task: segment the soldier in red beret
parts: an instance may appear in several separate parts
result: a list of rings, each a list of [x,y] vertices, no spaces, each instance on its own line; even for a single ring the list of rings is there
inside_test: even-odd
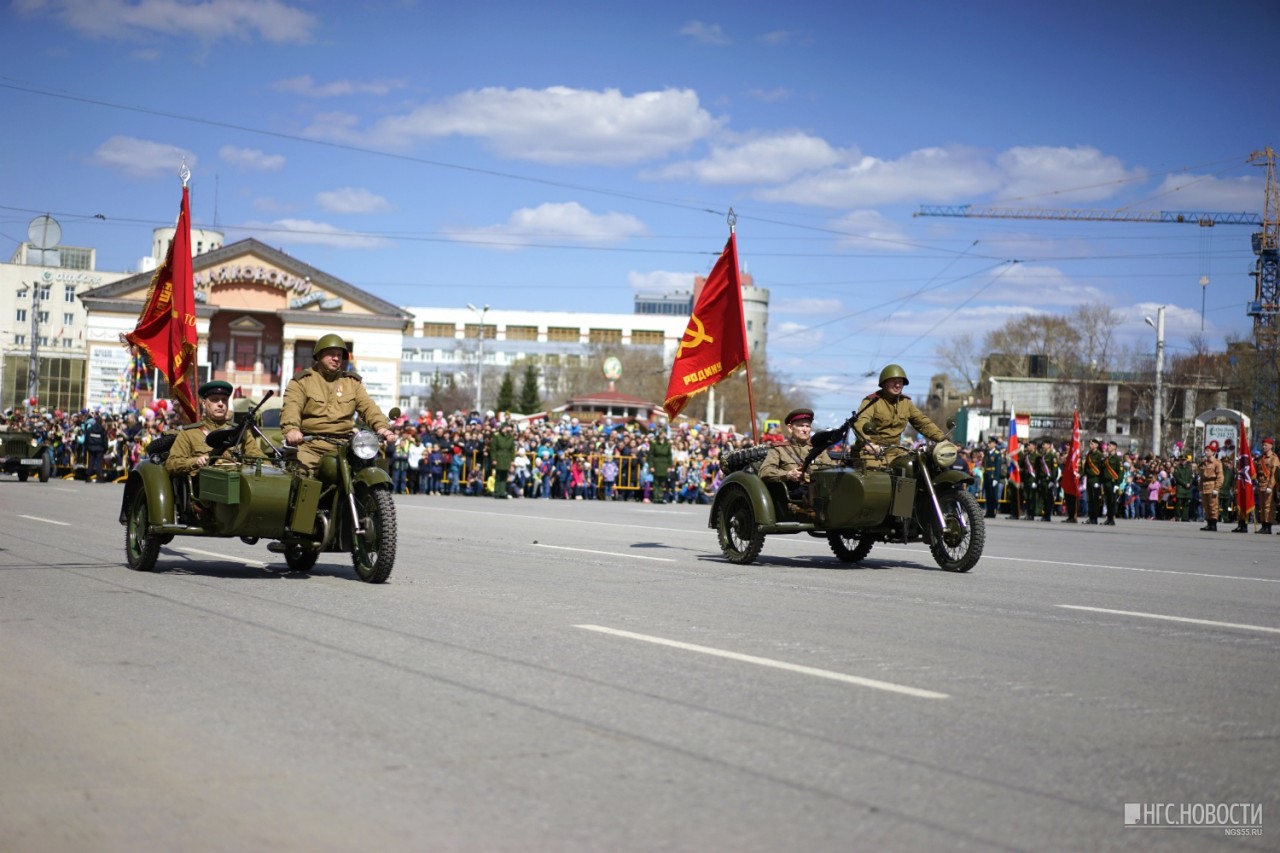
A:
[[[1201,501],[1204,512],[1206,523],[1202,531],[1216,532],[1219,512],[1218,493],[1223,481],[1224,474],[1221,462],[1218,457],[1219,446],[1216,440],[1208,444],[1199,464],[1199,470]]]
[[[1280,472],[1280,459],[1274,451],[1274,438],[1263,438],[1261,452],[1256,467],[1256,478],[1255,485],[1258,496],[1259,519],[1261,526],[1257,532],[1263,534],[1272,534],[1271,528],[1276,510],[1276,492],[1278,472]]]

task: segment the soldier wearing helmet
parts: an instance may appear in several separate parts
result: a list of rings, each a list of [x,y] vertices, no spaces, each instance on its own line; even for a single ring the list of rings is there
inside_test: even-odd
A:
[[[286,443],[299,447],[297,459],[307,470],[314,470],[323,456],[333,448],[326,442],[303,442],[304,435],[346,437],[351,433],[356,413],[386,441],[394,441],[395,437],[388,420],[375,401],[367,394],[359,374],[345,368],[350,354],[345,342],[338,334],[329,333],[316,340],[313,365],[291,380],[285,392],[280,421]]]
[[[881,371],[879,381],[880,390],[864,398],[853,419],[853,427],[858,438],[854,449],[867,467],[881,467],[906,452],[899,443],[907,423],[931,441],[946,440],[946,434],[927,417],[902,391],[909,381],[903,368],[896,364],[889,364]]]

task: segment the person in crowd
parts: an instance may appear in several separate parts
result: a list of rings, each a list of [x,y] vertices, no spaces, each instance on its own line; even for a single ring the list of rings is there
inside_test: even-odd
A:
[[[900,444],[905,427],[909,424],[930,441],[944,441],[947,436],[902,391],[910,383],[905,370],[896,364],[889,364],[881,371],[878,382],[880,390],[865,397],[853,417],[853,427],[856,437],[854,451],[864,467],[873,468],[888,466],[907,451]]]
[[[233,389],[229,382],[214,380],[202,384],[198,390],[203,417],[200,422],[181,427],[164,463],[165,470],[172,474],[193,475],[211,464],[217,467],[238,468],[242,463],[227,451],[215,457],[206,439],[212,431],[231,425],[230,398]],[[245,459],[264,459],[256,436],[249,430],[245,430],[239,448],[239,456]]]
[[[1175,521],[1184,522],[1189,521],[1190,499],[1194,481],[1194,472],[1192,468],[1192,455],[1188,453],[1181,457],[1173,472],[1173,477],[1175,488]]]
[[[488,454],[493,467],[494,483],[494,498],[504,499],[508,497],[507,483],[512,465],[515,457],[515,440],[512,434],[512,424],[508,421],[504,421],[496,432],[490,438],[488,445]]]
[[[425,479],[422,475],[421,461],[427,449],[420,439],[416,430],[410,428],[405,431],[408,441],[407,456],[408,474],[407,489],[410,494],[421,494],[425,489]]]
[[[1218,501],[1218,492],[1221,487],[1223,478],[1223,469],[1218,457],[1219,447],[1217,441],[1211,441],[1206,447],[1199,465],[1199,482],[1205,521],[1201,531],[1216,532],[1219,512]]]
[[[358,373],[345,369],[350,353],[340,335],[330,333],[321,337],[316,343],[312,367],[304,370],[289,382],[285,392],[280,421],[285,443],[297,447],[297,461],[308,471],[314,471],[322,457],[333,449],[333,444],[324,438],[346,438],[351,434],[357,413],[385,442],[396,440],[387,418],[375,401],[368,394]],[[316,436],[310,440],[304,440],[305,436]]]
[[[87,474],[86,479],[91,482],[95,480],[101,482],[107,480],[104,476],[104,461],[108,447],[109,437],[101,416],[89,418],[84,427],[83,433],[84,447],[87,458]]]
[[[666,432],[666,428],[658,428],[651,433],[648,461],[653,480],[653,501],[661,503],[670,502],[667,492],[667,478],[673,464],[673,449]]]
[[[1255,466],[1258,513],[1257,518],[1261,525],[1256,533],[1271,535],[1276,511],[1276,490],[1280,473],[1280,459],[1274,451],[1274,440],[1268,436],[1261,443],[1262,449]]]
[[[390,472],[392,479],[392,494],[407,494],[410,466],[409,461],[412,439],[402,430],[392,450],[392,457],[390,463]]]

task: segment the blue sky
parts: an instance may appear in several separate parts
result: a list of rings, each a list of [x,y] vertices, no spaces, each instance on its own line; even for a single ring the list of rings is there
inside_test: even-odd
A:
[[[771,290],[770,365],[810,392],[824,422],[834,422],[874,386],[867,375],[896,360],[919,382],[940,368],[935,341],[965,331],[981,333],[1029,310],[1064,314],[1083,302],[1106,302],[1124,315],[1123,342],[1154,351],[1154,334],[1142,319],[1164,303],[1168,352],[1187,351],[1201,330],[1212,347],[1250,332],[1244,304],[1253,297],[1248,227],[912,218],[921,203],[1263,212],[1263,172],[1247,163],[1250,152],[1280,143],[1274,61],[1280,6],[1271,0],[1038,3],[490,3],[118,0],[14,0],[0,18],[0,106],[8,119],[0,143],[0,238],[11,253],[34,215],[51,211],[64,228],[64,243],[97,247],[99,269],[130,270],[148,250],[152,227],[172,224],[179,196],[178,165],[184,153],[191,168],[194,224],[225,230],[229,242],[251,235],[397,304],[630,311],[634,292],[682,286],[709,270],[727,237],[726,210],[736,211],[740,257],[757,284]]]

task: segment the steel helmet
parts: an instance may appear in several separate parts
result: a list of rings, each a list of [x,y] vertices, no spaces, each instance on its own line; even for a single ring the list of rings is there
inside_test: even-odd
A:
[[[340,335],[334,333],[330,333],[323,336],[317,340],[313,350],[314,358],[319,358],[320,353],[326,349],[335,347],[342,349],[344,358],[349,358],[349,352],[346,343]]]
[[[898,378],[902,379],[904,386],[908,385],[909,381],[904,370],[900,365],[894,364],[889,364],[881,371],[878,382],[881,387],[890,379]]]

